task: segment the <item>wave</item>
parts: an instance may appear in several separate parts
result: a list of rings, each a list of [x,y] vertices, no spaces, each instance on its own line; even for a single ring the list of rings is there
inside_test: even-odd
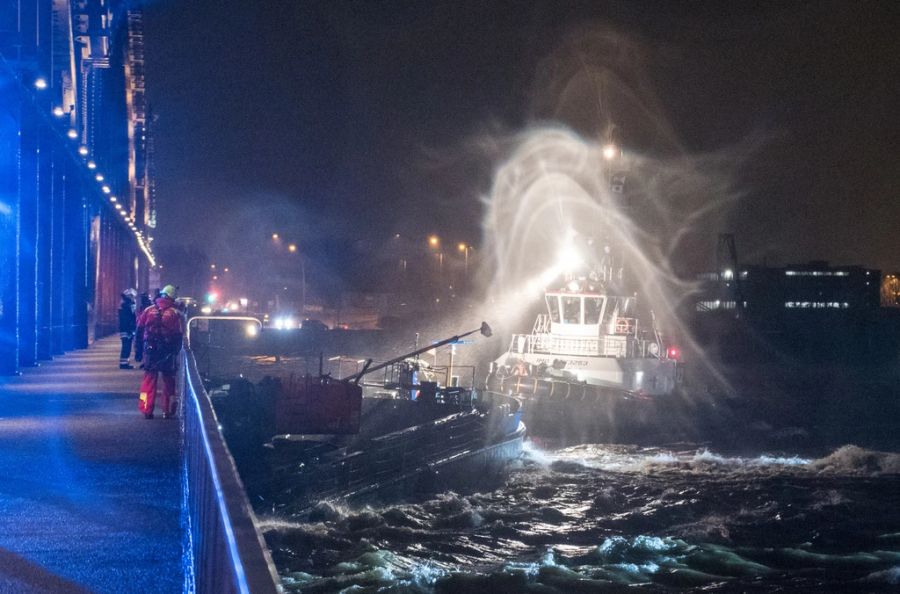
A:
[[[895,474],[900,474],[900,454],[896,453],[876,451],[870,450],[853,445],[845,445],[838,449],[828,456],[812,461],[809,466],[813,469],[821,473],[877,476]]]
[[[810,472],[822,475],[873,476],[900,474],[900,454],[870,450],[851,445],[843,446],[823,458],[812,459],[796,455],[781,455],[765,453],[755,456],[730,456],[717,453],[705,448],[701,448],[678,451],[632,446],[590,444],[577,446],[555,451],[543,451],[531,445],[525,452],[534,461],[558,472],[577,472],[581,469],[597,469],[609,472],[633,473],[682,472],[692,473],[743,472],[776,474],[783,473]]]
[[[283,584],[288,591],[344,592],[389,590],[398,592],[407,591],[417,592],[430,591],[436,582],[448,575],[449,570],[438,563],[431,561],[422,561],[369,545],[362,553],[352,559],[338,563],[328,568],[320,576],[300,571],[289,572],[281,576]]]
[[[887,569],[871,573],[861,580],[867,582],[883,583],[893,585],[900,585],[900,565],[898,565]]]

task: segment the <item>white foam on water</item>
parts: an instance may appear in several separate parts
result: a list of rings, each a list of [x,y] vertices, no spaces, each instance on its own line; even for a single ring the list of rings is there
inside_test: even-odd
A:
[[[797,456],[773,456],[765,454],[755,457],[737,457],[725,456],[712,452],[707,449],[703,449],[695,454],[690,461],[697,464],[711,464],[725,466],[750,467],[781,466],[804,466],[809,464],[811,460]]]
[[[531,457],[540,463],[548,466],[556,462],[574,463],[588,468],[593,468],[611,472],[640,473],[662,471],[705,472],[714,471],[739,471],[743,469],[756,471],[769,468],[776,470],[790,468],[804,469],[808,467],[812,460],[798,456],[781,456],[764,454],[754,457],[726,456],[704,448],[692,451],[678,452],[613,445],[608,446],[594,444],[586,446],[579,446],[553,452],[549,452],[533,448],[528,452]]]
[[[642,577],[646,576],[648,574],[653,574],[659,572],[659,565],[652,562],[641,564],[629,563],[613,564],[612,567],[623,570],[635,576]]]
[[[799,456],[779,457],[763,455],[758,458],[757,459],[760,465],[772,465],[795,466],[801,466],[809,464],[810,460]]]
[[[323,536],[328,534],[329,528],[324,523],[318,522],[300,522],[271,517],[269,518],[263,518],[258,520],[258,526],[261,532],[265,533],[270,532],[295,532],[313,536]]]
[[[422,586],[426,586],[434,585],[437,580],[447,575],[448,570],[432,562],[426,562],[415,566],[410,572],[410,576],[408,581],[416,585]]]
[[[867,582],[875,582],[884,583],[892,585],[900,585],[900,565],[883,570],[874,572],[867,575],[863,580]]]

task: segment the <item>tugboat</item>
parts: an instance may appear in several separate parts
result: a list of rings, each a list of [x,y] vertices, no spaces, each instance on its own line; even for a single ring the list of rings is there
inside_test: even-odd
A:
[[[538,315],[529,334],[513,334],[507,352],[492,363],[486,383],[488,391],[515,397],[523,403],[525,421],[530,436],[559,437],[569,442],[601,438],[613,440],[633,433],[649,422],[655,408],[652,401],[671,395],[679,385],[681,376],[680,351],[676,346],[666,344],[658,328],[652,311],[648,311],[649,323],[644,323],[639,313],[636,294],[627,294],[622,288],[622,272],[611,265],[609,258],[604,258],[596,268],[563,274],[545,292],[546,312]]]

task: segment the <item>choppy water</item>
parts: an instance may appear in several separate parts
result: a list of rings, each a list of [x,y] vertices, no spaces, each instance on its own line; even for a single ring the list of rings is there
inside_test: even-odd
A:
[[[505,484],[491,492],[462,495],[447,492],[421,502],[352,509],[324,502],[303,518],[262,518],[267,538],[288,591],[310,592],[605,592],[637,587],[642,591],[702,590],[715,592],[848,591],[900,591],[900,455],[846,446],[818,459],[782,453],[730,456],[696,447],[640,448],[632,446],[584,445],[552,452],[529,447]]]

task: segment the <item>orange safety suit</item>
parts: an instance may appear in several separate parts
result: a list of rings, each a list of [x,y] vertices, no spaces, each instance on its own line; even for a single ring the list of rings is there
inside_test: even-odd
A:
[[[178,403],[175,397],[175,378],[177,363],[177,357],[182,347],[183,331],[183,323],[181,314],[175,306],[175,301],[164,294],[155,300],[154,304],[144,310],[137,319],[137,338],[143,341],[143,364],[145,372],[140,390],[139,409],[148,419],[153,417],[156,396],[158,373],[163,375],[163,398],[162,407],[165,418],[174,417]]]

